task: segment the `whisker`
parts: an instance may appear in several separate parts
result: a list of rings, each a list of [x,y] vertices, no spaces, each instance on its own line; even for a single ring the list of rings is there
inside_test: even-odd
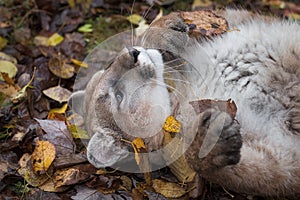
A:
[[[147,9],[145,14],[143,14],[143,18],[146,19],[147,16],[152,8],[153,8],[154,4],[151,4],[153,5],[149,5],[151,6]]]
[[[135,0],[133,0],[133,3],[131,9],[130,18],[131,32],[131,38],[132,36],[131,41],[131,47],[135,46],[134,45],[134,31],[132,21],[133,7],[134,9]]]
[[[188,81],[187,81],[180,79],[169,78],[165,78],[163,79],[168,80],[175,81],[185,83],[191,85],[193,85]]]

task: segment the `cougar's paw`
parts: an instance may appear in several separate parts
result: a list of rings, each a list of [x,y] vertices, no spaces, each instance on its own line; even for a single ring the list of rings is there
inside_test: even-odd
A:
[[[175,16],[171,19],[169,19],[165,21],[165,23],[166,27],[175,31],[186,33],[188,33],[189,29],[189,27],[183,20],[180,16]]]
[[[240,126],[238,122],[230,117],[230,115],[225,112],[218,111],[214,109],[210,109],[199,115],[199,125],[197,133],[193,141],[187,150],[185,154],[187,161],[191,167],[197,171],[207,171],[217,169],[229,165],[237,164],[240,159],[240,149],[242,145],[242,139],[240,133]]]
[[[87,157],[89,162],[97,168],[109,167],[122,160],[127,157],[129,153],[127,149],[116,144],[115,139],[111,136],[109,132],[104,131],[102,132],[97,132],[93,135],[88,144],[87,149]]]

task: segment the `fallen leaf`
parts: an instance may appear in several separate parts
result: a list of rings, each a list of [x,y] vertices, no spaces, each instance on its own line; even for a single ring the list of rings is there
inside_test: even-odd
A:
[[[198,114],[205,111],[206,110],[211,108],[219,110],[227,113],[233,118],[235,118],[237,110],[237,108],[235,103],[233,100],[229,99],[226,101],[220,100],[216,100],[205,99],[201,100],[193,101],[189,102],[193,107],[196,113]]]
[[[140,169],[140,170],[144,175],[147,186],[151,184],[151,169],[148,152],[147,150],[144,142],[143,139],[139,138],[135,138],[131,143],[135,153],[135,158],[136,162]]]
[[[69,125],[68,127],[71,133],[73,138],[78,139],[90,139],[90,138],[87,133],[88,132],[84,130],[75,125]]]
[[[53,35],[48,38],[48,46],[56,46],[61,43],[64,39],[64,37],[63,37],[57,33],[54,33]]]
[[[80,67],[88,68],[88,64],[82,61],[77,60],[75,59],[71,59],[72,63]]]
[[[80,32],[87,33],[93,32],[92,24],[84,24],[84,25],[78,28],[79,33]]]
[[[88,173],[83,172],[79,169],[73,168],[69,168],[67,169],[57,170],[54,175],[55,179],[55,186],[58,187],[72,185],[76,184],[88,179],[90,176],[90,174]]]
[[[187,192],[184,188],[175,183],[171,182],[164,181],[159,179],[155,179],[153,180],[153,184],[152,186],[157,193],[161,194],[167,198],[179,198],[186,194]]]
[[[49,46],[48,39],[50,38],[43,36],[39,36],[39,35],[35,37],[34,38],[33,43],[37,46]]]
[[[163,128],[164,128],[165,131],[172,133],[179,133],[181,128],[181,125],[179,121],[173,116],[169,116],[166,120]]]
[[[4,38],[0,36],[0,50],[4,48],[7,44],[7,40]]]
[[[19,90],[15,87],[6,83],[0,83],[0,93],[1,93],[5,95],[10,98],[15,96],[16,95],[17,95]]]
[[[32,156],[30,154],[26,153],[25,152],[19,161],[20,168],[18,169],[18,173],[24,178],[29,185],[35,186],[39,186],[43,184],[50,178],[51,174],[49,171],[47,174],[39,175],[35,174],[33,170],[31,159]]]
[[[52,87],[45,90],[43,90],[43,93],[50,98],[57,101],[61,103],[63,102],[67,102],[69,99],[72,93],[73,92],[71,92],[67,89],[63,88],[60,86],[54,86],[56,87]]]
[[[45,139],[52,143],[55,147],[57,156],[71,154],[73,153],[74,146],[72,137],[64,121],[52,120],[45,120],[35,119],[46,133],[48,133],[43,136],[43,139]]]
[[[125,18],[131,23],[137,25],[141,24],[140,23],[143,19],[144,18],[140,15],[136,14],[133,14]]]
[[[31,158],[32,163],[34,172],[38,175],[45,174],[52,163],[54,161],[56,152],[55,149],[54,145],[52,144],[48,141],[42,141],[38,140],[35,148]]]
[[[74,74],[74,72],[75,70],[73,65],[68,64],[61,60],[61,58],[59,58],[53,57],[49,59],[49,65],[48,65],[51,72],[57,76],[61,78],[67,79],[72,77]]]
[[[201,11],[185,12],[180,12],[181,17],[188,26],[189,24],[190,30],[190,35],[197,38],[200,37],[210,37],[221,34],[228,31],[228,24],[225,18],[223,18],[213,13],[212,11],[208,10],[199,10]]]
[[[69,189],[71,187],[69,186],[64,186],[58,187],[56,186],[54,181],[51,179],[47,180],[46,182],[39,186],[39,188],[43,190],[43,191],[50,192],[63,192]]]
[[[135,158],[136,162],[139,166],[140,163],[140,160],[139,153],[144,152],[142,151],[146,152],[146,147],[144,141],[140,138],[135,138],[132,142],[132,146],[134,150],[135,154]]]
[[[68,104],[66,103],[60,108],[54,108],[49,111],[47,119],[56,119],[54,118],[58,115],[56,114],[61,114],[65,117],[62,118],[66,119],[65,115],[66,109],[67,111]],[[59,121],[63,121],[65,120],[61,120]]]
[[[1,68],[0,69],[0,73],[7,73],[10,78],[16,77],[15,76],[18,70],[16,66],[12,62],[4,60],[0,60],[0,64]],[[0,75],[0,80],[3,81],[4,81],[4,80],[1,74]]]
[[[4,60],[9,61],[16,65],[17,63],[17,62],[16,58],[13,57],[5,53],[1,52],[0,53],[0,60]]]

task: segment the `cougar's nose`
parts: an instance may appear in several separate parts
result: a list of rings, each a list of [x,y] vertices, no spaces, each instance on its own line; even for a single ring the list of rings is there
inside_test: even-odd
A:
[[[129,47],[128,50],[129,54],[134,58],[134,62],[137,62],[138,56],[140,53],[141,52],[136,49],[131,47]]]

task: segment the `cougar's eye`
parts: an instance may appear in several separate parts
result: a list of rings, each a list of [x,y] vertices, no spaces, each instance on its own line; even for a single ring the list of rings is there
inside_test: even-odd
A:
[[[118,103],[119,105],[122,101],[124,96],[123,93],[118,90],[117,92],[116,90],[115,96]]]

